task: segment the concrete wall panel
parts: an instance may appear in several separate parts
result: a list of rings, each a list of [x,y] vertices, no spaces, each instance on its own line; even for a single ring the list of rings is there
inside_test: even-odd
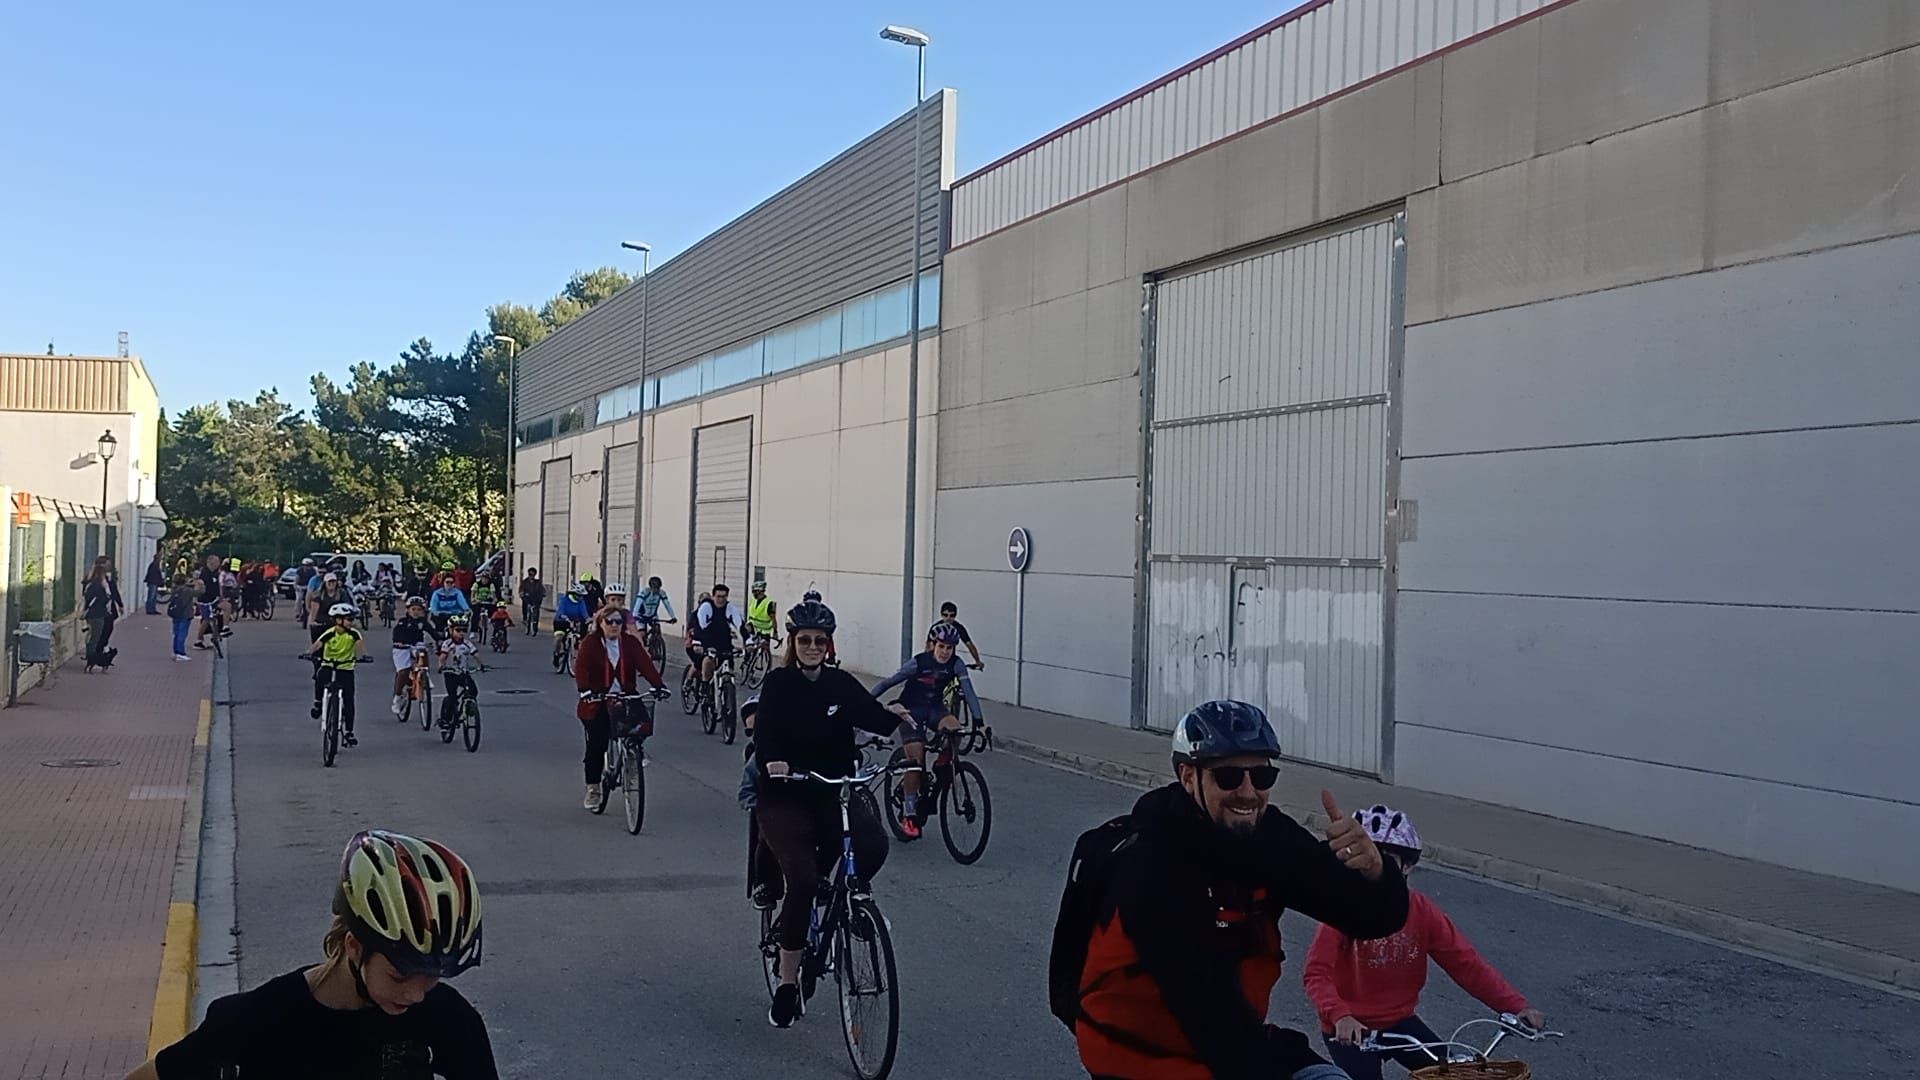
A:
[[[1224,202],[1227,155],[1220,148],[1185,158],[1128,182],[1127,271],[1134,275],[1166,269],[1215,254],[1226,246]]]
[[[1088,210],[1088,283],[1095,287],[1123,279],[1126,275],[1127,188],[1122,185],[1086,199]]]
[[[1539,18],[1540,48],[1536,138],[1538,151],[1550,152],[1704,107],[1708,101],[1708,70],[1702,60],[1710,51],[1710,4],[1669,0],[1581,0]]]
[[[1321,121],[1316,112],[1299,114],[1226,143],[1225,233],[1229,246],[1241,246],[1298,231],[1325,217],[1319,206],[1320,184],[1308,180],[1318,176]]]
[[[1406,339],[1403,453],[1411,457],[1568,444],[1906,420],[1920,417],[1920,364],[1913,359],[1920,332],[1920,234],[1413,327]]]
[[[1813,5],[1800,0],[1711,0],[1712,52],[1709,68],[1712,75],[1712,101],[1721,102],[1920,43],[1920,10],[1909,0],[1831,0]]]
[[[1127,378],[968,408],[943,410],[939,416],[940,483],[943,488],[1030,483],[1040,480],[1073,480],[1136,476],[1138,471],[1140,402],[1137,378]]]
[[[1334,100],[1314,112],[1319,121],[1317,164],[1317,214],[1325,221],[1403,199],[1407,193],[1437,186],[1442,102],[1442,66],[1429,63],[1391,77]],[[1305,169],[1286,173],[1304,178]]]
[[[947,489],[940,492],[937,519],[939,523],[935,565],[940,571],[961,570],[1007,573],[1007,539],[1013,527],[1026,527],[1034,538],[1033,572],[1113,576],[1132,582],[1137,554],[1135,520],[1139,485],[1132,477],[1064,483],[1034,483],[1009,486]]]
[[[1090,206],[1083,200],[1059,208],[1035,220],[1032,227],[1036,240],[1033,251],[1035,261],[1033,295],[1034,302],[1039,303],[1083,292],[1089,285]]]
[[[1528,159],[1537,153],[1538,94],[1540,55],[1540,21],[1532,20],[1491,36],[1443,57],[1441,176],[1444,183]]]
[[[841,399],[840,391],[841,373],[838,365],[814,369],[767,384],[765,388],[766,407],[757,421],[756,438],[766,444],[775,444],[790,439],[821,434],[835,430],[839,426]]]
[[[1402,497],[1419,500],[1417,540],[1400,545],[1402,589],[1920,611],[1920,584],[1905,546],[1871,539],[1920,535],[1920,502],[1888,496],[1911,486],[1913,462],[1920,461],[1920,425],[1909,424],[1407,460],[1402,467]]]
[[[904,423],[843,429],[839,434],[835,461],[831,519],[834,539],[833,568],[893,573],[897,609],[904,534]]]

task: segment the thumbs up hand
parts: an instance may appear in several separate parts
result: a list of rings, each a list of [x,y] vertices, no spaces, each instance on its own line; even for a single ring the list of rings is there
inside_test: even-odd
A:
[[[1321,794],[1323,808],[1330,819],[1325,835],[1328,845],[1338,859],[1349,869],[1357,872],[1370,881],[1378,880],[1383,870],[1383,858],[1374,842],[1357,821],[1341,812],[1334,796],[1329,790],[1323,790]]]

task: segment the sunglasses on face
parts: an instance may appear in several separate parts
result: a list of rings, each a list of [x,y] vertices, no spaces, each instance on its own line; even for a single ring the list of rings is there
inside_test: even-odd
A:
[[[797,647],[812,648],[826,648],[831,642],[831,637],[826,635],[796,635],[793,639]]]
[[[624,627],[625,623],[625,619],[614,618],[610,618],[605,620],[606,625],[614,627]]]
[[[1269,791],[1277,781],[1279,769],[1271,764],[1250,767],[1236,766],[1215,766],[1207,770],[1218,787],[1224,791],[1238,790],[1245,778],[1251,776],[1254,788],[1259,791]]]

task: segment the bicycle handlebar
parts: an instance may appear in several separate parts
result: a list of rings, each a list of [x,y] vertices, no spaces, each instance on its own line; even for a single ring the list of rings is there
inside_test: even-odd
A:
[[[1437,1060],[1442,1060],[1434,1051],[1441,1050],[1448,1052],[1448,1061],[1462,1060],[1454,1056],[1454,1051],[1464,1051],[1470,1060],[1486,1059],[1509,1035],[1531,1042],[1552,1038],[1564,1038],[1566,1033],[1549,1030],[1536,1030],[1527,1025],[1515,1014],[1503,1013],[1497,1018],[1480,1018],[1460,1024],[1447,1039],[1429,1042],[1396,1032],[1369,1031],[1358,1048],[1363,1052],[1384,1053],[1414,1050],[1423,1051]],[[1477,1025],[1489,1025],[1500,1029],[1484,1049],[1460,1040],[1463,1033]]]
[[[832,786],[847,787],[864,786],[884,772],[883,768],[870,767],[857,770],[853,775],[845,777],[828,777],[816,772],[773,774],[768,774],[771,780],[797,781],[809,781]]]
[[[323,665],[337,667],[346,662],[329,660],[323,657],[307,653],[296,654],[296,658],[308,661],[317,665]],[[352,663],[371,663],[374,659],[370,656],[357,656]]]

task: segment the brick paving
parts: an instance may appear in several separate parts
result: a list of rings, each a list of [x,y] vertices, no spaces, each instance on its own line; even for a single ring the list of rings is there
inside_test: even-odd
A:
[[[17,707],[0,711],[0,896],[0,956],[6,956],[6,978],[0,981],[0,1080],[119,1078],[144,1059],[200,703],[210,690],[211,653],[196,653],[193,664],[172,662],[167,619],[142,615],[137,608],[115,628],[118,659],[110,673],[85,675],[78,657],[59,672],[57,685],[24,693]],[[117,763],[87,768],[51,768],[43,762],[94,758]]]

